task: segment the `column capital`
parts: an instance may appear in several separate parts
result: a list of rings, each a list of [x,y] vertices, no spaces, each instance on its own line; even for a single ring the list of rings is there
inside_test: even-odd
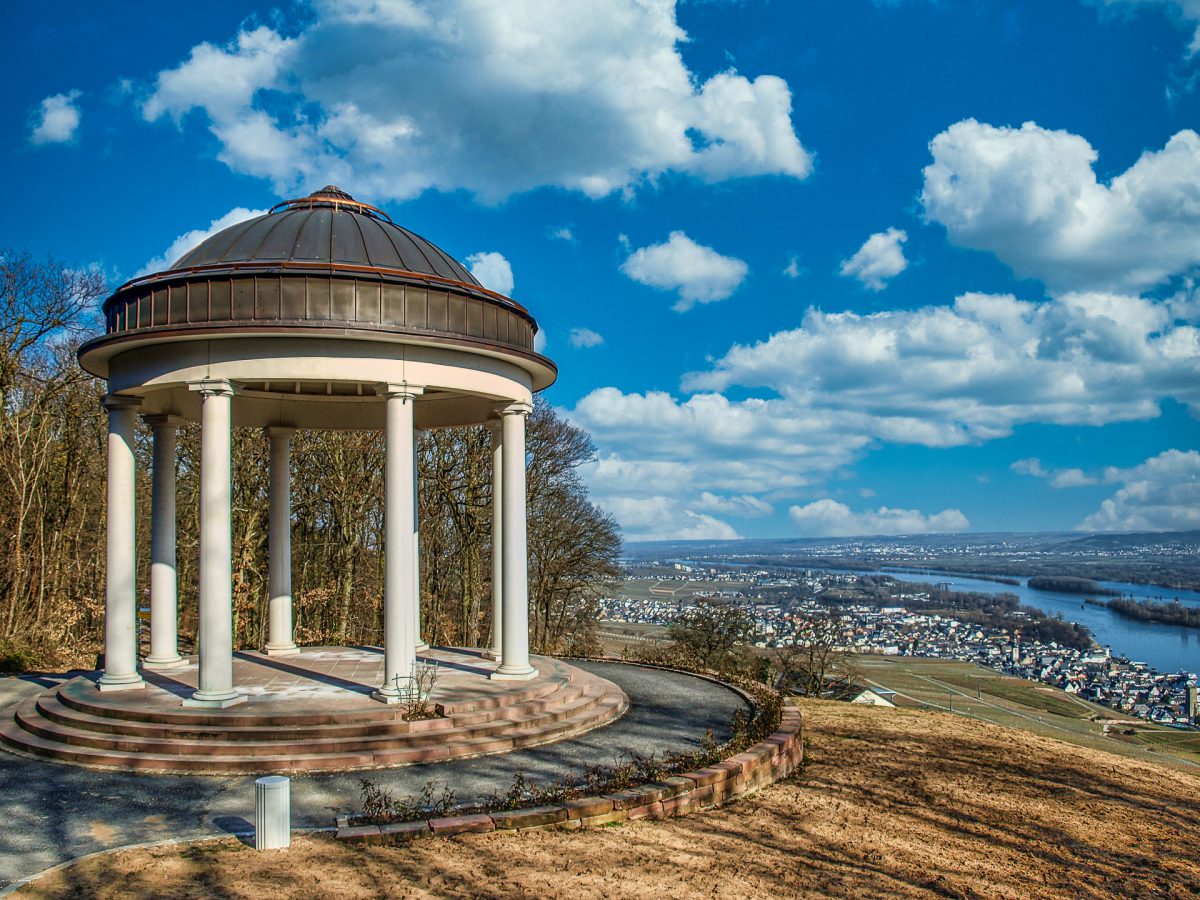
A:
[[[291,439],[298,429],[290,426],[267,426],[264,430],[269,438],[278,438]]]
[[[496,405],[494,408],[497,414],[502,417],[513,415],[520,415],[524,416],[530,414],[533,409],[532,404],[526,401],[514,401]]]
[[[397,383],[389,382],[377,384],[375,390],[377,396],[388,398],[398,397],[409,399],[413,399],[424,393],[425,387],[404,382]]]
[[[207,378],[196,381],[187,382],[188,390],[200,393],[204,396],[224,396],[231,397],[236,392],[233,383],[226,379],[213,379]]]
[[[141,417],[144,423],[152,428],[167,427],[179,427],[185,424],[187,420],[180,416],[172,414],[142,414]]]
[[[100,401],[103,408],[110,412],[122,410],[131,410],[135,411],[140,407],[142,402],[141,398],[116,394],[106,394]]]

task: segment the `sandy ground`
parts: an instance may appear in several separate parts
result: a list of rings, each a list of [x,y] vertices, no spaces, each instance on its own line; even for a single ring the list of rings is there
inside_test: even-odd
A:
[[[665,822],[637,822],[592,831],[478,835],[426,840],[400,848],[357,848],[338,844],[327,836],[298,837],[290,850],[258,853],[234,840],[111,854],[74,865],[23,888],[18,897],[540,897],[707,897],[827,896],[1070,897],[1089,896],[1200,897],[1200,778],[1166,768],[946,714],[813,702],[805,705],[809,760],[800,775],[723,809]]]

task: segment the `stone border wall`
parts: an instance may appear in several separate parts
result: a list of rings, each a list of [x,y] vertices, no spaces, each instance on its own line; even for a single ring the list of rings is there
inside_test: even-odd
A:
[[[797,706],[783,706],[779,727],[773,734],[743,752],[715,764],[627,790],[543,806],[382,825],[349,826],[340,821],[336,836],[339,840],[368,844],[393,844],[428,835],[448,836],[467,832],[522,831],[533,829],[578,829],[641,819],[658,819],[684,815],[722,805],[790,775],[803,760],[802,716]]]

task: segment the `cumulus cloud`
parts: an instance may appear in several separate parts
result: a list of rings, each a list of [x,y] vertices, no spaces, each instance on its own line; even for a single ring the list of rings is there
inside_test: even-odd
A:
[[[611,497],[604,506],[619,522],[625,539],[635,541],[674,540],[734,540],[741,536],[729,523],[710,515],[684,508],[677,498],[660,495],[646,498]]]
[[[213,235],[240,222],[266,214],[268,210],[254,210],[238,207],[209,222],[209,226],[188,231],[176,237],[163,253],[147,261],[134,277],[139,277],[169,269],[177,260]]]
[[[679,298],[672,308],[677,312],[688,311],[696,303],[704,304],[726,299],[738,288],[748,273],[748,266],[742,260],[722,255],[710,247],[698,244],[681,231],[672,231],[666,242],[634,250],[621,266],[621,271],[634,281],[662,290],[676,291]]]
[[[891,227],[886,231],[872,234],[854,255],[841,262],[840,275],[855,278],[870,290],[881,291],[886,287],[887,281],[904,271],[908,264],[901,246],[908,238],[906,231]]]
[[[1099,182],[1093,169],[1098,154],[1084,138],[1065,131],[1047,130],[1030,121],[1018,128],[996,127],[970,119],[960,121],[935,137],[929,146],[934,160],[924,171],[922,199],[928,221],[942,223],[953,243],[994,253],[1020,276],[1037,278],[1057,293],[1090,289],[1134,291],[1154,286],[1171,277],[1194,271],[1200,263],[1200,135],[1190,129],[1177,132],[1161,150],[1146,151],[1133,166],[1106,184]]]
[[[1125,469],[1112,467],[1105,470],[1104,480],[1123,485],[1112,497],[1103,501],[1099,510],[1088,517],[1078,526],[1079,530],[1108,532],[1190,530],[1200,528],[1200,452],[1171,449],[1150,458],[1140,465]]]
[[[43,99],[31,117],[29,140],[36,145],[51,143],[68,143],[74,139],[81,121],[81,113],[76,102],[82,93],[77,89],[66,93],[61,93],[49,96]]]
[[[1031,422],[1074,425],[1140,420],[1158,416],[1160,399],[1171,396],[1200,414],[1200,332],[1195,301],[1188,294],[1162,301],[1106,294],[1072,294],[1035,304],[1006,295],[965,294],[951,306],[882,311],[868,315],[807,310],[801,325],[750,345],[736,344],[704,370],[684,376],[682,397],[659,391],[627,393],[611,386],[593,390],[565,413],[592,434],[602,455],[586,475],[601,498],[673,494],[700,511],[704,491],[719,496],[749,495],[766,500],[798,495],[799,489],[835,475],[883,442],[949,448],[1008,436],[1016,425]],[[1064,488],[1081,473],[1051,473]]]
[[[472,275],[486,288],[506,296],[511,296],[514,288],[514,280],[511,264],[501,253],[490,251],[472,254],[464,260]]]
[[[774,506],[759,498],[749,494],[734,496],[719,496],[708,491],[703,491],[697,501],[693,505],[694,509],[704,510],[746,518],[756,518],[771,515],[774,511]]]
[[[1067,468],[1051,470],[1045,469],[1038,458],[1019,459],[1010,465],[1011,470],[1019,474],[1045,479],[1055,488],[1066,488],[1088,486],[1098,484],[1099,480],[1096,476],[1089,475],[1079,468]]]
[[[789,518],[803,536],[846,536],[960,532],[970,528],[968,519],[957,509],[947,509],[933,515],[926,515],[915,509],[896,509],[881,507],[875,511],[854,512],[845,504],[826,498],[801,506],[789,507]]]
[[[557,186],[597,197],[628,190],[671,170],[708,182],[758,175],[808,176],[813,162],[792,128],[790,86],[776,75],[744,76],[731,69],[705,78],[685,66],[678,48],[688,37],[676,22],[674,0],[583,0],[572,5],[569,17],[544,0],[483,4],[460,0],[311,0],[307,25],[292,38],[265,27],[242,30],[226,44],[199,43],[179,65],[160,73],[141,110],[149,121],[201,111],[220,146],[219,158],[238,172],[269,179],[282,191],[328,182],[351,183],[371,198],[406,199],[427,190],[468,190],[490,203],[541,186]]]
[[[567,226],[562,226],[555,228],[549,229],[547,233],[550,238],[554,240],[560,240],[569,243],[576,243],[577,239],[571,227]]]
[[[605,342],[603,336],[593,330],[583,327],[571,328],[568,338],[568,343],[575,349],[595,347],[601,345]]]
[[[807,270],[799,264],[798,258],[794,255],[789,258],[788,265],[782,270],[782,274],[786,277],[792,279],[797,279],[808,273]]]

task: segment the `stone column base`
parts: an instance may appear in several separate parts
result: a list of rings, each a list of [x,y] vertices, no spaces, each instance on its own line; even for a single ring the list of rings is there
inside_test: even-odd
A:
[[[161,659],[157,659],[153,657],[149,657],[143,660],[142,668],[155,671],[173,669],[186,665],[188,660],[181,656],[174,656]]]
[[[535,679],[539,674],[535,668],[530,667],[528,671],[504,672],[502,666],[489,676],[490,680],[525,681]]]
[[[198,690],[192,697],[186,698],[182,702],[182,706],[190,708],[226,708],[243,703],[247,699],[245,695],[234,692],[229,696],[223,696],[219,695],[211,697],[201,696]]]
[[[264,647],[263,652],[265,656],[274,657],[292,657],[297,656],[301,652],[299,647],[296,644],[275,646],[269,644]]]
[[[141,689],[145,687],[145,683],[141,676],[136,674],[131,676],[119,676],[115,678],[109,678],[103,675],[97,683],[98,690],[102,692],[119,691],[135,689]]]

